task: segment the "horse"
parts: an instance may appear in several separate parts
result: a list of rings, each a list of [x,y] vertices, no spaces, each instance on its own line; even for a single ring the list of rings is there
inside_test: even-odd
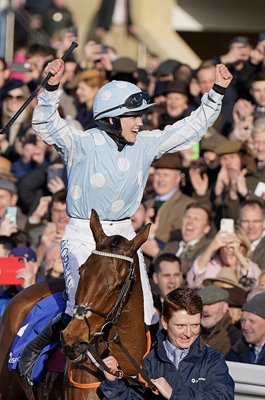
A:
[[[63,351],[67,358],[67,368],[69,377],[64,376],[59,378],[45,373],[44,384],[38,383],[31,389],[20,376],[17,372],[7,370],[7,361],[11,344],[16,333],[25,317],[36,302],[48,295],[64,289],[60,282],[54,284],[40,283],[22,291],[8,305],[2,318],[0,329],[0,400],[49,399],[58,399],[79,400],[88,398],[92,400],[100,398],[99,384],[104,377],[102,371],[106,370],[102,359],[112,353],[118,361],[120,369],[125,376],[134,376],[139,372],[138,368],[147,349],[147,339],[144,321],[143,298],[140,276],[139,262],[137,252],[141,246],[147,239],[149,233],[150,223],[142,228],[131,241],[119,235],[108,236],[104,233],[97,212],[92,210],[90,220],[90,226],[96,244],[95,249],[79,270],[80,278],[76,293],[74,313],[73,319],[61,334],[61,342]]]

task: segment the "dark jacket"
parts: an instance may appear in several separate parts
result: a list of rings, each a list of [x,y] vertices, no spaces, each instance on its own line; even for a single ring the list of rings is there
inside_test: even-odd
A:
[[[242,337],[234,344],[229,352],[226,357],[226,360],[235,362],[253,364],[261,365],[265,365],[265,345],[263,345],[263,347],[259,355],[257,362],[255,362],[255,357],[254,346],[251,345]]]
[[[215,400],[230,400],[234,399],[234,383],[228,372],[228,368],[221,353],[206,346],[200,344],[199,338],[193,343],[188,354],[179,364],[178,371],[174,365],[167,357],[163,342],[166,338],[166,332],[162,330],[158,332],[158,345],[143,359],[143,370],[150,378],[156,379],[163,376],[173,389],[171,400],[188,399],[204,400],[208,399]],[[138,386],[133,385],[127,386],[123,380],[118,380],[111,382],[104,380],[100,388],[104,395],[104,399],[128,400],[141,399],[154,399],[159,400],[165,398],[160,395],[151,394],[149,389],[142,389]]]

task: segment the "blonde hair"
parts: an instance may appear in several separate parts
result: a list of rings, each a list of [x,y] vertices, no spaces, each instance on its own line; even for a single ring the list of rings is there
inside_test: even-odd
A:
[[[235,233],[238,238],[240,241],[245,250],[245,257],[249,258],[250,257],[252,253],[251,248],[251,244],[245,232],[240,226],[236,225],[235,228]]]

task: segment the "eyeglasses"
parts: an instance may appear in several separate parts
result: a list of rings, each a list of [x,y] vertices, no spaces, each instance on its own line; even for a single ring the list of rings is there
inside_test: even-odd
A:
[[[253,278],[248,277],[247,275],[248,274],[244,275],[240,278],[239,283],[241,285],[244,287],[248,287],[252,286],[255,282],[255,279]]]
[[[133,94],[128,97],[123,104],[114,107],[103,111],[96,115],[95,118],[97,118],[101,115],[106,113],[107,112],[113,111],[120,108],[125,107],[129,110],[132,109],[140,107],[143,103],[144,100],[148,103],[150,99],[150,98],[147,92],[140,92]]]
[[[14,96],[7,94],[9,95],[6,95],[7,100],[10,100],[14,99],[18,101],[24,101],[24,99],[25,99],[23,95]]]

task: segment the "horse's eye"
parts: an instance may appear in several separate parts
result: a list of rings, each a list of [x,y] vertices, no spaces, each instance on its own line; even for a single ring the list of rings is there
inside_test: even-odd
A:
[[[119,292],[122,288],[123,287],[123,283],[121,283],[115,287],[115,292]]]

